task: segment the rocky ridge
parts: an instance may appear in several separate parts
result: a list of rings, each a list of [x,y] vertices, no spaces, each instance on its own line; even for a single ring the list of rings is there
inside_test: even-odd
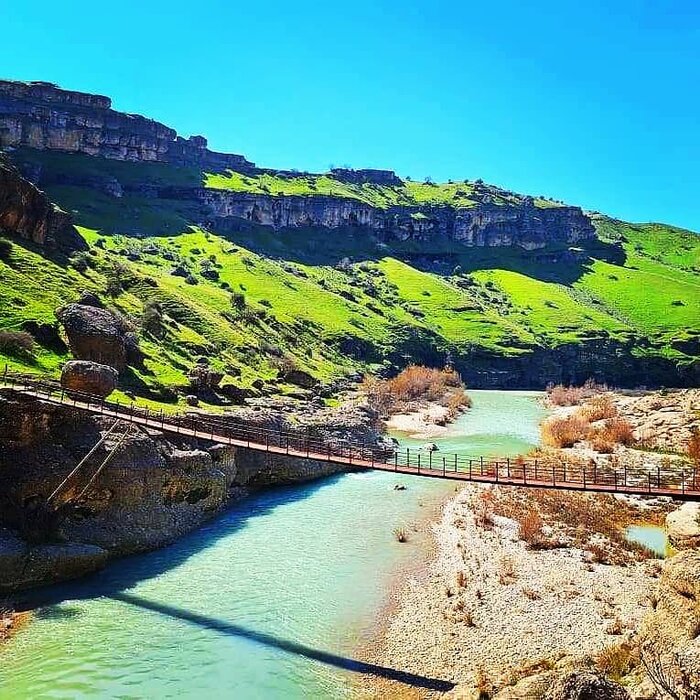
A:
[[[254,166],[241,155],[212,152],[207,147],[207,140],[200,135],[185,139],[177,135],[176,131],[154,120],[113,110],[109,97],[62,89],[50,83],[0,80],[0,148],[27,146],[31,148],[55,150],[99,156],[120,160],[170,163],[174,165],[196,165],[213,169],[234,168],[248,168]]]
[[[487,194],[474,192],[474,207],[444,204],[378,207],[348,196],[312,194],[306,196],[236,192],[214,188],[125,183],[112,176],[73,176],[63,168],[57,173],[31,171],[28,175],[37,182],[52,181],[93,189],[117,198],[129,193],[146,198],[188,201],[201,205],[202,215],[194,224],[231,230],[253,224],[277,229],[313,226],[334,229],[353,226],[367,229],[383,241],[451,241],[467,246],[520,246],[531,251],[552,242],[572,244],[595,236],[590,219],[577,207],[537,206],[532,198],[518,198],[519,203],[493,204]],[[114,111],[108,97],[65,90],[49,83],[0,81],[0,148],[27,148],[80,154],[116,160],[196,167],[213,173],[229,169],[248,174],[270,173],[284,177],[297,177],[302,174],[287,171],[260,169],[240,155],[211,152],[204,137],[193,136],[185,140],[168,127],[146,117]],[[329,175],[342,183],[400,186],[404,183],[390,170],[335,168]]]

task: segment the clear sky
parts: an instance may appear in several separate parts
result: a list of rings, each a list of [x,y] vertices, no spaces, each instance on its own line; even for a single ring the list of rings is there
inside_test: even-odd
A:
[[[54,81],[64,87],[108,94],[117,109],[145,114],[171,125],[184,135],[204,134],[214,149],[241,153],[263,166],[324,170],[331,164],[394,169],[401,175],[439,180],[478,178],[523,192],[556,197],[633,221],[664,221],[700,231],[700,4],[699,0],[469,1],[426,0],[327,2],[275,2],[125,0],[117,2],[34,0],[23,2],[0,0],[2,27],[0,74],[7,78]]]

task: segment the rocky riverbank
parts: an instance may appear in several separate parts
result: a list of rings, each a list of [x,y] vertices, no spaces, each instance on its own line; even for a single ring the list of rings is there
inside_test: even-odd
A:
[[[161,547],[195,528],[253,490],[317,478],[341,470],[341,465],[256,452],[248,449],[219,445],[205,440],[185,439],[134,426],[122,441],[122,427],[108,434],[115,421],[2,390],[0,394],[0,531],[0,593],[75,578],[102,567],[110,558]],[[252,427],[303,430],[307,434],[340,443],[358,439],[377,442],[382,439],[372,427],[375,418],[370,410],[356,402],[335,410],[319,408],[301,415],[253,406],[220,416],[221,420],[235,419]],[[89,461],[60,491],[47,509],[46,500],[89,451],[105,438]],[[114,447],[113,458],[92,484],[89,478]]]
[[[650,608],[649,598],[660,564],[621,550],[618,564],[602,563],[593,544],[604,539],[601,533],[591,533],[590,544],[576,541],[574,528],[550,518],[542,526],[542,542],[534,546],[523,539],[523,528],[517,514],[543,507],[525,491],[518,492],[521,509],[513,508],[513,490],[469,486],[444,508],[441,520],[433,526],[437,549],[426,575],[415,577],[404,586],[395,614],[387,625],[384,640],[374,652],[374,662],[429,677],[450,679],[458,685],[454,698],[478,697],[478,687],[496,697],[542,697],[538,695],[509,696],[505,691],[525,677],[543,672],[563,672],[579,668],[582,655],[594,657],[607,647],[633,638]],[[371,691],[382,697],[423,697],[410,690],[381,683]],[[652,506],[643,516],[649,518],[664,506]]]

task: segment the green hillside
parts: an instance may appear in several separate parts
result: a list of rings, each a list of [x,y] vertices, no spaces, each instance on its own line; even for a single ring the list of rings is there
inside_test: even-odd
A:
[[[401,365],[410,359],[439,362],[449,353],[464,372],[507,368],[510,362],[539,358],[562,347],[607,343],[611,351],[687,369],[700,353],[700,236],[662,224],[630,224],[599,216],[593,218],[600,238],[575,248],[562,247],[531,251],[512,248],[467,248],[455,243],[429,247],[415,242],[380,244],[358,229],[325,231],[311,228],[277,231],[254,225],[232,234],[193,227],[195,203],[175,199],[160,199],[129,193],[127,184],[202,185],[291,194],[323,193],[360,199],[373,204],[462,198],[465,206],[473,185],[405,183],[400,187],[346,185],[336,193],[337,181],[327,176],[251,177],[229,172],[215,176],[159,164],[139,164],[54,153],[24,151],[17,159],[43,166],[44,172],[71,172],[72,178],[116,177],[126,190],[119,198],[80,185],[48,184],[45,189],[52,199],[72,214],[91,250],[68,261],[48,258],[39,250],[13,239],[10,253],[0,259],[0,328],[18,330],[28,320],[54,324],[54,310],[86,289],[96,291],[137,328],[146,354],[145,370],[132,370],[123,383],[140,396],[176,402],[186,389],[188,371],[198,357],[205,354],[229,382],[252,392],[299,392],[277,379],[280,367],[297,367],[325,382],[354,371]],[[64,356],[40,346],[32,356],[5,352],[0,359],[14,369],[57,375]],[[145,308],[155,303],[163,310],[164,327],[155,334],[142,326]],[[546,384],[545,368],[536,381]],[[538,199],[540,206],[555,205]]]

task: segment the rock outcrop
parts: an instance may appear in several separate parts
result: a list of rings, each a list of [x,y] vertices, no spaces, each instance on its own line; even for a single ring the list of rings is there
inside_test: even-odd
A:
[[[7,568],[0,576],[0,591],[51,582],[90,571],[111,557],[162,547],[215,515],[232,502],[256,489],[309,480],[343,470],[341,465],[253,451],[194,439],[187,440],[135,427],[83,497],[76,501],[94,469],[120,440],[121,428],[110,435],[60,495],[60,500],[67,503],[59,518],[37,517],[46,499],[113,424],[113,420],[16,394],[9,390],[0,390],[0,515],[0,527],[21,533],[0,538],[0,569]],[[348,425],[324,419],[322,410],[316,418],[319,428],[341,440],[369,434],[366,420],[358,413],[347,411]],[[253,425],[283,425],[285,419],[247,409],[239,419]],[[315,422],[310,420],[307,429],[311,431]]]
[[[61,380],[61,387],[69,391],[85,393],[105,398],[116,389],[119,375],[115,369],[107,365],[84,360],[74,360],[65,363],[62,369]]]
[[[50,201],[45,194],[21,175],[19,171],[0,157],[0,230],[39,245],[66,253],[88,248],[86,244],[73,227],[69,216]]]
[[[595,231],[590,221],[578,207],[538,207],[531,200],[517,205],[481,204],[466,208],[456,208],[452,206],[397,206],[378,208],[357,200],[325,195],[303,196],[275,196],[202,188],[191,191],[215,218],[213,225],[234,230],[243,223],[260,225],[278,229],[314,226],[326,228],[363,227],[372,231],[382,242],[411,240],[425,242],[452,241],[471,247],[518,246],[528,249],[542,248],[548,243],[573,243],[594,237]]]
[[[659,582],[654,608],[645,621],[641,637],[642,658],[649,669],[673,688],[681,700],[691,700],[700,696],[700,550],[684,550],[665,562]]]
[[[47,82],[23,82],[2,80],[0,84],[0,148],[15,147],[27,147],[96,155],[119,160],[151,162],[165,162],[177,165],[195,165],[216,170],[228,168],[245,169],[253,166],[241,155],[217,153],[209,150],[205,137],[195,136],[185,139],[177,135],[176,131],[156,121],[137,115],[113,111],[109,97],[65,90]]]
[[[696,547],[700,546],[700,503],[694,502],[686,502],[677,509],[669,513],[666,518],[666,526],[669,538],[674,547],[681,548]]]
[[[516,196],[498,206],[483,184],[473,185],[469,206],[423,205],[378,207],[348,196],[257,194],[192,186],[163,185],[131,178],[123,183],[105,168],[105,175],[71,173],[61,168],[57,173],[32,173],[32,179],[87,188],[119,198],[128,194],[148,198],[192,201],[192,211],[201,211],[201,219],[192,223],[232,230],[254,224],[278,229],[314,226],[326,228],[363,227],[381,241],[453,241],[470,247],[509,246],[537,249],[549,243],[575,243],[596,235],[588,217],[577,207],[561,206]],[[218,172],[228,169],[250,174],[270,173],[283,177],[297,177],[299,173],[259,169],[240,155],[210,152],[205,138],[197,135],[183,140],[173,129],[145,117],[114,111],[108,97],[64,90],[50,84],[0,81],[0,148],[17,147],[68,152],[136,162],[160,162]],[[330,175],[339,182],[399,187],[405,183],[390,170],[335,168]]]
[[[576,671],[557,679],[544,696],[544,700],[630,700],[630,695],[622,686],[596,673],[585,671]]]
[[[56,315],[65,330],[71,351],[75,358],[108,365],[121,372],[129,362],[129,355],[134,356],[134,339],[120,318],[107,309],[81,303],[71,303],[57,310]]]

